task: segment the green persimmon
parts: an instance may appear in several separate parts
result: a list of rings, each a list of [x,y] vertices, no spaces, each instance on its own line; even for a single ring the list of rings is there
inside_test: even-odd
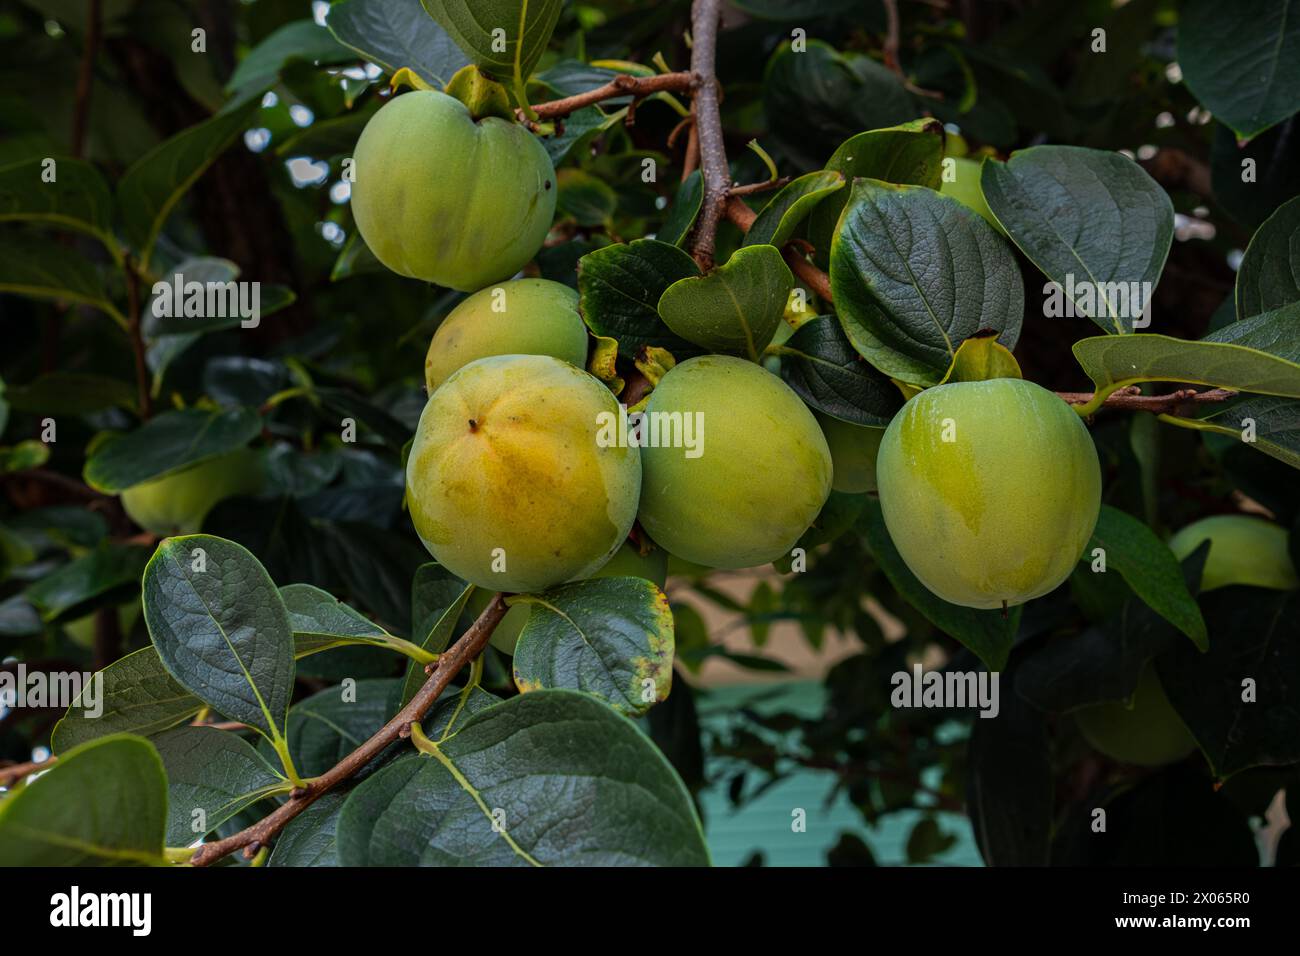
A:
[[[190,534],[199,531],[208,513],[220,500],[242,494],[252,494],[261,489],[263,478],[260,459],[254,451],[245,448],[201,463],[190,468],[130,487],[121,493],[121,501],[126,514],[139,526],[159,536]]]
[[[1100,466],[1093,442],[1079,416],[1061,398],[1029,381],[1004,378],[936,386],[918,393],[905,404],[886,429],[877,458],[877,480],[884,519],[896,547],[912,572],[935,594],[951,603],[983,609],[1023,603],[1053,590],[1071,573],[1091,536],[1099,514],[1101,485]]]
[[[369,120],[355,147],[351,204],[357,226],[368,247],[385,266],[399,274],[467,292],[507,279],[520,270],[539,251],[552,222],[557,193],[554,167],[539,140],[519,124],[492,115],[475,122],[465,104],[439,91],[412,91],[392,99]]]
[[[787,553],[813,521],[830,493],[832,470],[830,450],[813,414],[782,380],[755,363],[729,356],[708,355],[690,359],[669,370],[651,394],[644,411],[651,417],[642,427],[649,429],[660,416],[660,446],[642,448],[643,478],[639,519],[653,540],[681,559],[714,568],[742,568],[767,563]],[[683,426],[673,434],[693,435],[699,444],[693,448],[662,440],[669,421]]]
[[[625,542],[608,562],[589,578],[639,577],[650,581],[662,589],[667,579],[667,554],[662,548],[654,548],[644,555],[631,542]],[[519,636],[530,617],[531,605],[519,604],[510,608],[494,630],[490,640],[493,646],[505,653],[513,655]],[[476,619],[488,605],[494,593],[479,587],[467,602],[467,612]]]
[[[1169,547],[1181,562],[1204,541],[1210,541],[1210,548],[1205,561],[1200,590],[1204,592],[1230,585],[1248,585],[1287,591],[1300,585],[1296,570],[1288,551],[1288,534],[1287,529],[1261,518],[1244,515],[1216,515],[1199,520],[1178,531],[1169,541]]]
[[[532,592],[589,576],[606,563],[627,536],[634,522],[641,481],[639,449],[600,441],[602,417],[619,415],[618,403],[607,387],[583,370],[551,356],[509,355],[478,359],[455,372],[432,394],[421,416],[407,462],[407,503],[416,531],[436,561],[464,580],[491,591]]]
[[[982,193],[980,182],[982,161],[978,159],[954,158],[954,180],[941,182],[940,192],[955,199],[979,215],[1000,232],[1005,232],[992,213]]]
[[[541,278],[524,278],[485,288],[462,301],[446,317],[433,336],[426,356],[425,369],[426,384],[430,394],[457,369],[480,358],[511,354],[549,355],[579,367],[584,367],[587,350],[587,331],[578,309],[578,293],[565,284]]]
[[[1153,666],[1148,664],[1144,669],[1130,703],[1109,701],[1080,709],[1075,714],[1077,724],[1084,737],[1097,751],[1118,761],[1144,766],[1163,766],[1180,760],[1196,749],[1196,741],[1168,699]]]
[[[817,412],[815,416],[825,436],[833,462],[832,490],[852,494],[876,491],[876,462],[879,446],[884,434],[884,428],[858,425]]]

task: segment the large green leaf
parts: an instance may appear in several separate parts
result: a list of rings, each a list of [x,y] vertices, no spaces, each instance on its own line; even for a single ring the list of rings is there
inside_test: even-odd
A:
[[[1179,9],[1177,58],[1187,85],[1199,101],[1222,122],[1231,127],[1240,139],[1249,139],[1300,110],[1300,5],[1290,0],[1235,0],[1231,4],[1212,0],[1190,0]]]
[[[214,117],[185,130],[162,143],[134,163],[123,175],[117,186],[117,200],[128,238],[134,243],[140,256],[141,268],[147,269],[157,237],[177,202],[211,164],[235,139],[244,129],[260,104],[255,98],[237,109]]]
[[[468,60],[448,34],[420,7],[408,0],[344,0],[333,4],[328,12],[327,27],[339,41],[381,66],[389,73],[408,67],[433,87],[444,87],[455,72],[467,64]]]
[[[86,233],[112,244],[111,225],[113,213],[113,197],[103,177],[93,165],[77,159],[52,157],[53,182],[45,182],[47,158],[36,158],[0,167],[0,221],[33,221]]]
[[[168,785],[167,842],[168,846],[186,846],[201,838],[238,813],[267,795],[267,791],[282,787],[285,779],[265,761],[250,744],[236,734],[213,728],[190,726],[167,731],[151,739],[165,767]]]
[[[1149,283],[1151,293],[1158,282],[1173,239],[1174,209],[1168,196],[1138,164],[1117,153],[1070,146],[1040,146],[1014,152],[1008,162],[984,161],[980,185],[989,207],[1010,238],[1039,269],[1073,299],[1076,313],[1088,316],[1108,333],[1127,333],[1144,323],[1136,303],[1150,304],[1142,283]]]
[[[143,610],[148,629],[165,667],[180,683],[226,717],[253,726],[276,744],[283,738],[294,680],[293,632],[287,610],[271,578],[252,554],[236,543],[206,534],[165,538],[146,568],[143,581]]]
[[[429,754],[404,758],[372,776],[354,791],[341,813],[336,837],[342,865],[437,866],[494,865],[706,865],[709,859],[700,824],[686,789],[659,750],[632,723],[589,695],[563,690],[543,690],[513,698],[479,712]]]
[[[532,72],[545,49],[560,14],[562,0],[421,0],[424,7],[480,69],[503,82],[514,76],[517,64],[520,77],[526,79]]]
[[[1104,548],[1107,569],[1118,572],[1139,598],[1191,639],[1200,650],[1206,650],[1209,640],[1204,619],[1185,581],[1177,559],[1167,545],[1143,522],[1109,505],[1103,505],[1090,543],[1084,554],[1084,563],[1090,563],[1093,549]]]
[[[145,736],[154,735],[191,719],[203,708],[203,701],[191,694],[168,673],[156,649],[149,646],[128,654],[95,675],[98,686],[89,696],[96,698],[93,703],[84,691],[73,703],[51,733],[51,747],[56,754],[62,755],[77,745],[112,734],[127,732]]]
[[[1295,733],[1295,715],[1300,709],[1300,591],[1279,592],[1229,586],[1202,597],[1205,616],[1213,637],[1208,654],[1198,654],[1181,642],[1156,662],[1160,680],[1170,700],[1196,738],[1218,776],[1223,778],[1253,766],[1288,766],[1300,761],[1300,736]],[[1247,695],[1246,680],[1252,681],[1252,694]]]
[[[885,525],[879,501],[873,497],[867,502],[860,525],[866,535],[872,554],[890,582],[903,598],[937,627],[955,639],[979,657],[990,671],[1000,671],[1006,666],[1014,636],[1018,628],[1022,608],[1018,605],[1005,615],[999,610],[979,610],[948,603],[932,593],[912,573],[897,550]]]
[[[783,187],[759,213],[746,234],[744,242],[746,246],[767,243],[779,248],[792,238],[796,229],[826,198],[844,187],[848,181],[844,173],[830,169],[809,173],[797,178]]]
[[[740,248],[722,265],[706,276],[695,276],[678,280],[665,290],[658,303],[659,315],[673,332],[690,342],[714,352],[734,352],[757,361],[780,325],[793,283],[793,277],[780,252],[774,246],[764,244]]]
[[[1102,394],[1132,384],[1150,381],[1183,382],[1286,397],[1300,397],[1300,302],[1283,309],[1233,323],[1197,342],[1167,336],[1141,333],[1123,336],[1099,336],[1080,340],[1072,346],[1075,357]]]
[[[120,733],[68,750],[50,770],[0,802],[0,866],[98,866],[162,864],[167,807],[167,782],[159,756],[148,740]]]
[[[1251,238],[1238,271],[1235,289],[1237,318],[1241,320],[1287,307],[1300,301],[1300,197],[1296,197],[1279,207],[1259,228]]]
[[[825,171],[842,173],[848,183],[859,177],[903,185],[925,186],[936,190],[940,188],[944,142],[943,125],[934,119],[910,121],[896,126],[857,133],[839,145],[826,163]],[[850,196],[850,191],[838,191],[824,199],[812,211],[808,226],[808,237],[816,249],[817,261],[824,266],[828,263],[833,238],[837,225]]]
[[[0,237],[0,292],[88,305],[108,314],[124,326],[127,320],[116,310],[103,287],[93,265],[68,247],[50,238],[31,235],[22,236],[11,235]]]
[[[903,403],[902,395],[896,386],[859,356],[847,339],[838,321],[832,316],[820,316],[803,323],[785,343],[771,348],[770,352],[780,356],[780,375],[808,405],[835,418],[861,425],[886,426]]]
[[[991,225],[956,201],[924,187],[894,185],[874,180],[856,180],[831,249],[830,278],[837,312],[849,341],[870,363],[885,374],[914,385],[930,386],[943,380],[962,341],[980,331],[993,330],[1006,348],[1015,347],[1023,316],[1023,283],[1013,255]]]
[[[261,417],[254,408],[214,409],[190,408],[166,412],[155,417],[133,432],[111,438],[97,445],[84,466],[83,477],[90,486],[105,493],[114,494],[140,483],[170,474],[206,460],[218,457],[247,445],[261,431]]]
[[[622,353],[630,355],[643,346],[659,346],[667,349],[679,358],[700,352],[666,327],[658,312],[658,304],[666,289],[680,279],[700,275],[693,259],[676,246],[656,240],[638,239],[630,243],[607,246],[584,255],[578,262],[578,285],[580,296],[580,311],[587,325],[595,334],[617,339]]]
[[[532,608],[513,655],[514,681],[522,692],[532,692],[542,688],[562,688],[592,693],[623,714],[640,715],[667,696],[672,685],[673,619],[665,594],[649,581],[630,577],[592,580],[558,587],[539,595],[525,595],[512,600],[512,605],[524,604]]]

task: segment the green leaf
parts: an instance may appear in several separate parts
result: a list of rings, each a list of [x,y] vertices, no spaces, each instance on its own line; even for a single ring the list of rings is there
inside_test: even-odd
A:
[[[0,237],[0,293],[12,293],[29,297],[52,299],[89,305],[112,316],[122,326],[127,320],[116,310],[104,289],[94,266],[87,260],[66,246],[50,238],[32,235]]]
[[[10,385],[6,394],[10,404],[15,409],[52,416],[67,415],[78,416],[114,407],[133,409],[136,401],[136,389],[126,380],[88,373],[54,371],[43,375],[25,385]]]
[[[50,445],[36,439],[21,440],[15,446],[0,446],[0,473],[12,473],[42,466],[50,459]]]
[[[999,610],[978,610],[948,603],[932,593],[920,582],[906,565],[889,535],[878,500],[872,497],[866,505],[861,526],[865,532],[872,554],[890,582],[903,598],[939,629],[948,634],[980,658],[990,671],[1000,671],[1006,666],[1014,636],[1018,628],[1022,606],[1013,607],[1006,616]]]
[[[832,316],[821,316],[804,322],[784,344],[769,349],[781,358],[780,375],[807,404],[830,416],[860,425],[886,426],[903,403],[903,397],[896,386],[859,356],[847,339],[838,321]]]
[[[228,453],[245,446],[260,433],[262,425],[259,413],[252,408],[214,409],[190,408],[162,413],[131,433],[114,436],[96,446],[86,462],[82,476],[90,486],[105,493],[114,494],[140,483],[182,470],[190,466]]]
[[[213,728],[190,726],[166,731],[152,739],[165,769],[168,783],[167,840],[168,846],[187,846],[211,832],[227,820],[267,795],[266,791],[282,786],[284,779],[256,751],[249,743],[233,733]]]
[[[1192,640],[1199,649],[1206,650],[1209,641],[1206,625],[1194,597],[1189,591],[1177,559],[1167,545],[1143,522],[1109,505],[1103,505],[1090,543],[1085,552],[1085,561],[1090,560],[1094,548],[1104,548],[1107,568],[1117,570],[1138,597]]]
[[[120,733],[76,747],[63,754],[56,765],[0,802],[0,866],[108,866],[161,864],[167,808],[167,783],[159,756],[148,740]]]
[[[706,276],[693,276],[679,280],[665,290],[658,303],[658,314],[673,332],[690,342],[715,352],[733,352],[757,361],[780,325],[793,283],[793,277],[779,250],[770,245],[755,245],[739,249],[722,265]]]
[[[141,270],[148,268],[155,243],[164,224],[180,198],[244,129],[260,105],[256,99],[233,111],[218,115],[183,131],[162,143],[138,160],[124,173],[117,186],[117,200],[127,235],[139,252]]]
[[[426,11],[443,28],[478,67],[500,81],[507,82],[515,75],[516,59],[521,80],[530,76],[545,49],[560,14],[562,0],[429,0],[421,0]],[[499,50],[494,31],[504,30],[504,50]]]
[[[1235,290],[1237,320],[1243,320],[1289,306],[1300,301],[1300,195],[1278,208],[1259,228],[1251,238],[1238,271]]]
[[[459,69],[468,64],[468,60],[452,39],[424,10],[407,0],[343,0],[333,4],[328,12],[327,27],[339,41],[384,68],[385,72],[392,74],[403,68],[410,69],[432,86],[442,88]]]
[[[1101,336],[1080,340],[1072,346],[1075,357],[1102,396],[1127,385],[1151,381],[1182,382],[1287,397],[1300,397],[1300,302],[1286,308],[1233,323],[1197,342],[1167,336],[1141,333],[1121,337]]]
[[[83,691],[55,727],[51,737],[51,747],[56,754],[62,755],[80,744],[112,734],[127,732],[145,736],[154,735],[189,720],[203,708],[203,702],[191,694],[168,673],[156,649],[149,646],[128,654],[95,675],[96,688],[92,691],[93,703]]]
[[[1300,708],[1300,601],[1300,591],[1278,592],[1242,587],[1229,587],[1213,591],[1202,598],[1205,617],[1214,638],[1207,654],[1196,653],[1182,641],[1156,662],[1162,687],[1211,763],[1216,775],[1222,779],[1253,766],[1287,766],[1300,762],[1300,736],[1295,733],[1293,716]],[[1243,681],[1254,681],[1254,696],[1245,700]]]
[[[1151,292],[1158,282],[1173,239],[1174,210],[1169,197],[1141,167],[1121,154],[1070,146],[1040,146],[1014,152],[1006,164],[989,159],[983,163],[980,185],[989,207],[1010,238],[1033,263],[1073,301],[1076,313],[1089,316],[1107,333],[1127,333],[1144,324],[1134,300],[1149,306]]]
[[[280,588],[280,594],[288,612],[294,635],[295,655],[298,659],[334,648],[353,645],[384,647],[411,656],[418,650],[405,641],[392,635],[354,609],[343,603],[324,590],[308,584],[293,584]]]
[[[665,290],[679,279],[700,275],[693,259],[679,248],[659,240],[639,239],[630,243],[607,246],[584,255],[578,262],[578,285],[580,296],[580,312],[593,334],[618,339],[621,353],[630,355],[643,346],[657,346],[667,349],[680,359],[700,352],[668,329],[660,317],[657,306]]]
[[[944,132],[942,124],[932,119],[913,121],[889,128],[869,130],[852,136],[838,146],[827,162],[825,170],[841,172],[849,184],[856,178],[865,178],[903,185],[916,185],[938,190],[941,184]],[[809,218],[808,235],[817,252],[818,264],[827,264],[838,222],[850,197],[850,191],[838,191],[817,205]]]
[[[562,688],[592,693],[623,714],[636,717],[667,696],[672,685],[673,620],[665,595],[650,581],[630,577],[592,580],[557,587],[539,595],[525,595],[512,599],[511,605],[525,604],[532,609],[512,657],[515,684],[526,694],[544,688]]]
[[[1007,349],[1016,346],[1023,315],[1023,287],[1015,258],[991,226],[958,202],[924,187],[893,185],[873,180],[856,180],[831,249],[830,278],[839,318],[851,343],[877,370],[912,385],[936,385],[946,374],[962,341],[979,331],[994,331]]]
[[[563,217],[571,217],[580,227],[589,228],[606,225],[614,213],[618,204],[618,196],[613,189],[601,179],[580,169],[567,168],[558,171],[557,213]]]
[[[289,713],[286,737],[289,750],[300,773],[308,777],[326,772],[381,729],[400,709],[399,699],[400,681],[390,678],[358,680],[327,688],[295,704]],[[405,744],[395,744],[360,771],[359,777],[372,772]]]
[[[1254,440],[1247,445],[1300,470],[1300,401],[1288,398],[1259,396],[1204,409],[1198,418],[1184,418],[1172,416],[1160,416],[1163,421],[1184,427],[1211,432],[1242,440],[1247,422],[1253,423]]]
[[[275,743],[283,738],[294,680],[293,634],[287,610],[267,572],[252,554],[236,543],[206,534],[164,539],[146,568],[143,581],[143,610],[148,629],[165,667],[181,684],[226,717],[251,725]]]
[[[349,62],[356,60],[356,52],[340,44],[333,34],[309,18],[285,23],[259,42],[239,63],[226,85],[226,91],[231,94],[232,101],[223,108],[224,113],[249,99],[258,98],[268,89],[277,83],[284,68],[294,61],[304,61],[309,64],[323,66]]]
[[[702,174],[696,169],[678,187],[674,200],[668,209],[668,213],[656,235],[657,240],[680,247],[684,245],[689,237],[702,206],[703,195]]]
[[[794,180],[781,189],[756,217],[745,237],[744,246],[766,243],[779,248],[789,241],[798,227],[825,198],[843,188],[848,180],[843,173],[833,170],[824,170],[806,174]]]
[[[55,177],[54,182],[46,182],[47,158],[34,158],[0,168],[0,221],[30,221],[82,232],[96,237],[112,246],[113,197],[103,177],[93,165],[73,158],[49,157],[49,169]]]
[[[1249,139],[1295,113],[1300,106],[1300,11],[1291,0],[1238,0],[1230,5],[1212,0],[1190,0],[1178,10],[1177,58],[1189,89],[1200,103],[1236,133],[1239,139]]]
[[[565,690],[543,690],[510,699],[478,713],[436,749],[436,754],[402,758],[358,786],[341,811],[337,834],[339,860],[345,866],[586,865],[708,865],[709,859],[700,824],[685,787],[655,745],[632,723],[590,696]]]
[[[420,566],[415,573],[412,585],[412,624],[416,642],[426,652],[441,653],[449,644],[466,605],[476,589],[438,564],[430,562]],[[414,661],[407,666],[400,703],[401,707],[409,702],[427,678],[423,668]]]
[[[335,838],[339,814],[353,787],[344,787],[330,790],[318,798],[287,825],[277,839],[267,865],[273,867],[334,867],[338,865]]]
[[[920,112],[897,76],[881,64],[859,54],[844,55],[822,41],[810,40],[803,51],[796,52],[788,42],[782,42],[767,64],[763,78],[763,106],[771,132],[800,169],[819,168],[838,143],[863,130],[876,130],[909,120]]]
[[[38,608],[46,621],[54,620],[68,611],[124,586],[133,585],[137,582],[148,560],[148,549],[140,546],[106,543],[37,580],[24,592],[27,599]]]
[[[330,275],[330,281],[335,282],[360,274],[386,271],[386,267],[377,259],[361,237],[359,231],[354,231],[349,237],[333,266]]]

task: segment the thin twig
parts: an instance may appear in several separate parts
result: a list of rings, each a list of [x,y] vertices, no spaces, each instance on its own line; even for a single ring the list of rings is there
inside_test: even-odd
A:
[[[134,260],[128,256],[124,264],[128,303],[128,327],[135,363],[135,370],[137,382],[137,398],[141,419],[148,420],[152,414],[152,403],[149,372],[147,367],[144,341],[141,328],[141,309],[139,289],[139,277]]]
[[[792,177],[787,175],[770,180],[731,187],[728,191],[728,196],[733,197],[749,195],[768,191],[780,188],[788,184]]]
[[[46,769],[56,762],[57,757],[52,755],[45,760],[14,764],[0,768],[0,786],[8,787],[18,780],[34,772]]]
[[[694,120],[694,112],[691,113],[686,149],[681,177],[683,182],[687,179],[698,169],[700,156],[698,130],[698,125]]]
[[[101,0],[90,0],[88,12],[83,54],[78,75],[75,93],[72,137],[71,144],[73,156],[79,158],[83,155],[93,80],[94,63],[100,42],[101,32]]]
[[[692,72],[674,72],[645,77],[620,74],[604,85],[582,93],[534,105],[533,110],[537,120],[546,121],[564,118],[585,107],[619,96],[631,95],[636,100],[660,91],[689,92],[695,84],[696,78]],[[516,113],[521,122],[526,122],[527,118],[520,109]]]
[[[1170,414],[1187,404],[1199,404],[1221,402],[1236,397],[1237,391],[1225,389],[1215,389],[1199,392],[1194,389],[1183,389],[1162,395],[1143,395],[1136,385],[1114,391],[1106,399],[1102,407],[1145,411],[1157,414]],[[1093,399],[1095,393],[1057,392],[1058,396],[1071,405],[1084,405]]]
[[[825,302],[830,303],[832,299],[829,276],[810,262],[794,244],[790,243],[781,250],[784,258],[794,274]],[[736,195],[734,189],[726,204],[725,210],[727,218],[743,232],[748,232],[756,218],[756,214],[740,199]]]
[[[696,118],[703,185],[703,198],[691,245],[692,255],[703,272],[712,271],[717,228],[722,219],[731,182],[721,124],[719,87],[715,71],[715,55],[720,13],[720,0],[694,0],[692,7],[692,35],[691,66],[699,81],[693,92],[693,106]]]
[[[250,859],[289,823],[321,795],[353,776],[398,739],[409,737],[411,724],[422,719],[458,672],[481,653],[493,631],[507,611],[503,595],[497,594],[480,616],[458,641],[431,666],[430,676],[410,702],[380,730],[324,774],[309,781],[307,786],[294,791],[282,805],[262,820],[229,837],[199,846],[190,861],[194,866],[207,866],[240,849]]]

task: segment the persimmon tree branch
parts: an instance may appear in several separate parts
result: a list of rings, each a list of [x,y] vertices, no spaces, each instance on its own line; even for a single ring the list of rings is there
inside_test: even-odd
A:
[[[692,33],[691,66],[699,81],[693,90],[694,131],[698,138],[700,163],[703,185],[703,196],[700,212],[691,241],[691,253],[702,271],[707,273],[713,269],[716,233],[723,216],[731,181],[721,123],[719,86],[715,72],[717,33],[721,15],[719,0],[694,0],[692,7]]]
[[[497,594],[466,633],[428,669],[429,677],[409,703],[375,734],[323,774],[307,782],[305,787],[294,790],[280,807],[258,822],[229,837],[199,846],[189,861],[194,866],[207,866],[242,848],[245,857],[250,859],[290,822],[327,791],[351,778],[396,740],[409,738],[411,724],[423,718],[455,676],[481,653],[494,630],[507,611],[503,594]]]
[[[531,106],[537,120],[544,121],[562,119],[583,108],[613,98],[631,94],[635,101],[657,92],[689,92],[696,85],[696,75],[692,72],[681,71],[645,77],[620,74],[604,85],[581,93]],[[522,111],[517,109],[516,113],[522,121],[526,121]]]

